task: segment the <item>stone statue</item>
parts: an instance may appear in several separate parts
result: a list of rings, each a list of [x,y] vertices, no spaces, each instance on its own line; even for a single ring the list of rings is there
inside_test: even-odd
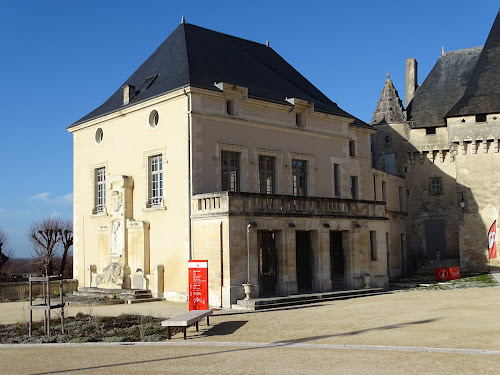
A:
[[[122,255],[122,253],[124,245],[124,228],[120,220],[113,221],[112,228],[111,254],[113,256],[118,256]]]

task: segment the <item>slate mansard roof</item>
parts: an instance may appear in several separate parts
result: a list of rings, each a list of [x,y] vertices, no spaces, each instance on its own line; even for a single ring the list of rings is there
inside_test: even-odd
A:
[[[362,121],[342,110],[289,64],[269,46],[246,40],[185,23],[181,23],[159,47],[116,91],[112,96],[99,107],[76,122],[72,126],[94,119],[186,86],[190,86],[217,91],[214,82],[222,82],[247,87],[249,97],[290,105],[284,98],[296,98],[313,102],[315,110],[352,119],[354,124],[366,126]],[[122,85],[133,85],[137,90],[147,78],[158,75],[147,89],[137,93],[127,105],[123,105]]]
[[[480,55],[464,94],[452,108],[447,112],[447,117],[477,114],[500,113],[500,10],[494,22],[483,49]]]
[[[483,47],[476,47],[460,50],[447,52],[441,55],[429,74],[416,91],[413,99],[409,104],[407,108],[407,119],[411,121],[411,127],[416,128],[437,127],[446,125],[445,118],[446,114],[462,96],[472,75],[480,54]]]

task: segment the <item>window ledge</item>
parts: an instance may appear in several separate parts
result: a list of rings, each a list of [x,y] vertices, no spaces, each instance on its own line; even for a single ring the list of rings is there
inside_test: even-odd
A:
[[[104,217],[108,216],[106,209],[105,211],[99,212],[92,212],[92,214],[90,216],[91,218]]]
[[[167,208],[163,205],[156,205],[154,206],[146,207],[141,211],[145,212],[160,211],[165,211],[166,209]]]

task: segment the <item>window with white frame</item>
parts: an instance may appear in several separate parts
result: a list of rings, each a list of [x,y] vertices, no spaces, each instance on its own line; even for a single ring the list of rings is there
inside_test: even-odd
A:
[[[275,194],[275,157],[263,155],[259,155],[259,192],[265,194]]]
[[[227,191],[238,192],[240,189],[240,153],[231,151],[221,151],[221,187],[222,191]]]
[[[293,185],[293,195],[298,196],[307,196],[307,161],[294,159],[292,161]]]
[[[95,202],[94,213],[101,213],[105,211],[105,189],[106,191],[105,182],[105,167],[101,167],[94,170],[95,192]]]
[[[149,198],[149,206],[151,207],[158,206],[162,205],[163,201],[163,159],[161,154],[157,155],[149,156]]]

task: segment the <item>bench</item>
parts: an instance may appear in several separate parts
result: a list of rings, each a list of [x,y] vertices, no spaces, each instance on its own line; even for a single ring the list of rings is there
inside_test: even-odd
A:
[[[209,325],[209,316],[213,314],[213,310],[193,310],[161,322],[162,326],[168,327],[167,335],[167,339],[171,339],[171,327],[180,327],[184,335],[184,341],[186,338],[186,331],[188,327],[194,324],[196,325],[196,331],[199,332],[198,325],[199,321],[206,317],[207,319],[207,325]]]

